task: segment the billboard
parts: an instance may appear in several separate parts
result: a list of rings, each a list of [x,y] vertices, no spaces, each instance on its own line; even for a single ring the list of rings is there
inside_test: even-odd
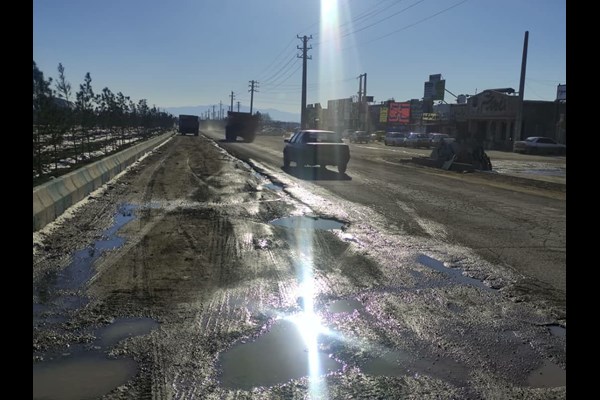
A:
[[[434,75],[430,75],[429,81],[425,82],[424,87],[424,100],[444,100],[445,88],[445,80],[441,80],[441,74]]]
[[[566,101],[566,84],[560,85],[560,83],[557,87],[557,95],[556,100],[558,101],[562,101],[562,100]]]
[[[380,115],[379,122],[382,123],[386,123],[388,120],[388,108],[386,107],[381,107],[380,111]]]
[[[409,102],[389,102],[388,118],[387,122],[392,123],[405,124],[409,124],[410,115],[410,111],[411,107]]]

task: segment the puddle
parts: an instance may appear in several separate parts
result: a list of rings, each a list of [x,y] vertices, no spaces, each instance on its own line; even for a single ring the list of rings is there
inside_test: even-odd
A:
[[[33,325],[46,314],[51,311],[56,312],[79,308],[87,304],[88,300],[84,297],[71,293],[63,293],[80,289],[94,274],[93,263],[107,250],[118,248],[124,244],[124,239],[116,236],[116,232],[135,217],[134,212],[135,206],[130,204],[120,205],[114,218],[114,224],[102,233],[102,238],[87,248],[74,252],[71,263],[63,270],[55,274],[49,275],[45,282],[41,283],[38,293],[39,303],[33,303]]]
[[[104,251],[118,248],[124,244],[124,239],[120,237],[116,236],[116,232],[135,217],[133,213],[135,206],[131,205],[121,205],[114,218],[115,223],[102,234],[103,238],[97,241],[87,248],[82,250],[76,251],[73,256],[73,260],[69,266],[58,274],[56,281],[55,288],[60,289],[76,289],[80,287],[92,277],[94,272],[92,266],[95,261],[99,258]]]
[[[99,345],[105,348],[113,346],[123,339],[131,337],[144,335],[150,332],[159,326],[159,323],[149,318],[121,318],[109,325],[101,328],[97,331],[97,335],[99,338]]]
[[[295,216],[291,217],[287,217],[276,219],[270,222],[271,224],[295,229],[306,230],[320,229],[321,230],[330,230],[341,229],[344,225],[344,223],[331,219],[322,218],[306,216]]]
[[[325,353],[316,349],[310,352],[296,324],[287,320],[280,319],[274,322],[269,332],[264,334],[254,341],[235,345],[228,351],[222,354],[219,361],[221,366],[221,385],[228,388],[248,390],[260,386],[271,386],[306,376],[323,375],[331,371],[342,369],[341,364],[331,358]],[[309,370],[309,356],[311,360],[310,367],[319,366],[314,372]]]
[[[442,262],[432,258],[423,254],[419,254],[416,261],[441,273],[452,278],[453,280],[463,284],[474,286],[488,291],[494,290],[489,287],[485,285],[482,281],[463,275],[461,270],[456,268],[449,268],[445,266]]]
[[[280,191],[283,190],[283,186],[275,184],[276,183],[270,183],[263,186],[265,187],[265,188],[276,191]]]
[[[365,310],[361,302],[355,299],[347,299],[345,300],[340,300],[336,301],[329,305],[328,311],[332,313],[351,313],[357,310]]]
[[[366,374],[378,376],[413,376],[426,375],[453,382],[458,382],[463,383],[468,380],[469,370],[464,366],[449,358],[429,357],[420,356],[416,358],[403,351],[393,351],[385,354],[381,357],[373,359],[365,363],[360,369]]]
[[[566,337],[566,328],[563,327],[559,325],[548,325],[548,328],[550,332],[553,336],[564,337]]]
[[[109,359],[101,354],[87,354],[67,357],[53,361],[33,365],[33,399],[46,399],[75,400],[101,397],[134,377],[137,372],[137,366],[134,360],[128,359]]]
[[[548,388],[566,386],[566,371],[561,368],[557,365],[547,360],[545,360],[543,365],[539,368],[533,371],[528,377],[527,382],[530,387],[539,388]]]

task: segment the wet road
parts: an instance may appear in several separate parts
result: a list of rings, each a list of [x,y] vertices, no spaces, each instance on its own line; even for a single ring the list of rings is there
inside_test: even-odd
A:
[[[281,138],[265,138],[250,145],[217,143],[205,137],[176,136],[76,209],[71,216],[34,236],[33,311],[34,398],[92,398],[217,399],[232,398],[265,399],[430,398],[453,399],[509,398],[530,399],[566,398],[566,312],[564,278],[565,233],[564,192],[418,167],[404,161],[401,150],[355,145],[347,173],[341,177],[335,170],[281,170]]]
[[[392,229],[400,229],[411,235],[459,244],[475,251],[488,261],[506,266],[535,280],[548,289],[563,292],[559,300],[563,302],[566,289],[566,274],[565,257],[566,205],[564,193],[533,189],[525,186],[510,185],[510,179],[499,181],[479,173],[477,177],[421,167],[408,162],[412,157],[428,155],[431,150],[384,146],[379,143],[363,144],[351,144],[351,160],[345,175],[340,176],[333,166],[324,171],[313,168],[282,170],[282,156],[283,142],[281,137],[259,136],[254,143],[220,143],[225,149],[256,166],[264,173],[277,179],[288,178],[293,182],[325,189],[343,199],[370,209]],[[516,176],[552,168],[556,171],[554,182],[565,182],[566,161],[564,157],[536,157],[490,152],[493,164],[501,165],[504,171]],[[222,135],[218,132],[206,132],[209,137],[220,140]]]

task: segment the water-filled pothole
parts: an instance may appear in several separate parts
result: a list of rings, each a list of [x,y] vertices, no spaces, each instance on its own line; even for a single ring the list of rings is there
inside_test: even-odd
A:
[[[116,236],[116,232],[135,217],[134,212],[136,206],[129,204],[119,206],[114,218],[114,224],[102,233],[102,237],[87,248],[74,252],[71,263],[66,268],[59,272],[48,276],[39,286],[37,294],[38,302],[33,304],[33,321],[34,325],[46,315],[62,311],[79,308],[88,303],[87,299],[72,292],[80,289],[94,274],[93,263],[107,250],[116,249],[124,244],[124,239]]]
[[[443,265],[444,263],[428,256],[420,253],[417,257],[416,261],[445,275],[450,277],[453,280],[459,283],[473,286],[489,291],[494,290],[487,286],[480,280],[463,275],[461,270],[456,268],[449,268]]]
[[[545,360],[543,365],[539,368],[531,372],[531,373],[528,377],[527,382],[530,387],[537,388],[544,388],[561,387],[566,385],[566,371],[561,368],[557,365],[547,360]]]
[[[400,350],[387,352],[379,358],[375,358],[365,363],[361,368],[364,373],[379,376],[411,376],[426,375],[453,382],[466,382],[468,378],[469,372],[468,368],[449,358],[437,357],[415,357],[404,351]]]
[[[332,313],[351,313],[356,310],[361,311],[365,309],[361,302],[356,299],[344,299],[342,300],[338,300],[330,304],[327,310]]]
[[[132,359],[108,359],[105,355],[98,353],[92,353],[66,357],[48,362],[33,364],[33,399],[77,400],[91,398],[98,398],[130,380],[137,373],[137,364]]]
[[[69,353],[50,360],[33,364],[33,399],[77,399],[98,398],[130,380],[137,372],[137,364],[134,360],[127,358],[110,359],[102,352],[126,338],[147,334],[160,325],[155,321],[149,318],[122,318],[105,327],[100,328],[97,332],[99,346],[96,346],[94,350],[90,350],[81,345],[71,346]]]
[[[564,337],[566,337],[566,328],[563,327],[559,325],[553,324],[552,325],[548,325],[548,328],[550,332],[553,336]]]
[[[341,365],[327,354],[319,349],[318,336],[314,342],[304,340],[305,335],[302,329],[308,327],[282,318],[273,323],[269,331],[254,341],[235,345],[229,350],[220,356],[221,373],[221,385],[228,388],[247,390],[259,386],[271,386],[306,376],[320,376],[332,371],[341,369]]]
[[[101,328],[97,331],[100,346],[107,348],[113,346],[123,339],[131,337],[144,335],[150,332],[159,326],[159,323],[149,318],[123,318],[114,321],[112,324]]]
[[[293,216],[291,217],[287,217],[276,219],[270,222],[271,224],[297,230],[312,230],[316,229],[323,230],[332,230],[341,229],[344,225],[344,223],[331,219],[306,216]]]

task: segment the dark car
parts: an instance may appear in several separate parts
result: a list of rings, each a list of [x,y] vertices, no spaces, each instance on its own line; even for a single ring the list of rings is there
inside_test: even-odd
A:
[[[349,135],[349,141],[352,143],[370,143],[372,139],[370,134],[368,132],[364,131],[355,131]]]
[[[401,132],[386,132],[384,140],[384,144],[387,146],[404,146],[405,144],[404,145],[405,140],[408,135],[407,133]]]
[[[332,131],[318,130],[303,130],[296,133],[289,139],[284,140],[286,144],[283,150],[283,157],[284,167],[288,168],[293,161],[297,167],[317,165],[325,169],[327,165],[337,166],[338,172],[341,174],[345,173],[350,158],[349,145],[343,142],[340,134]]]
[[[513,152],[529,154],[549,154],[562,155],[566,154],[566,145],[560,144],[548,137],[528,137],[524,140],[514,142],[513,147]]]
[[[429,136],[425,133],[411,132],[407,137],[404,142],[407,147],[417,148],[421,147],[422,148],[429,148],[430,146]]]

